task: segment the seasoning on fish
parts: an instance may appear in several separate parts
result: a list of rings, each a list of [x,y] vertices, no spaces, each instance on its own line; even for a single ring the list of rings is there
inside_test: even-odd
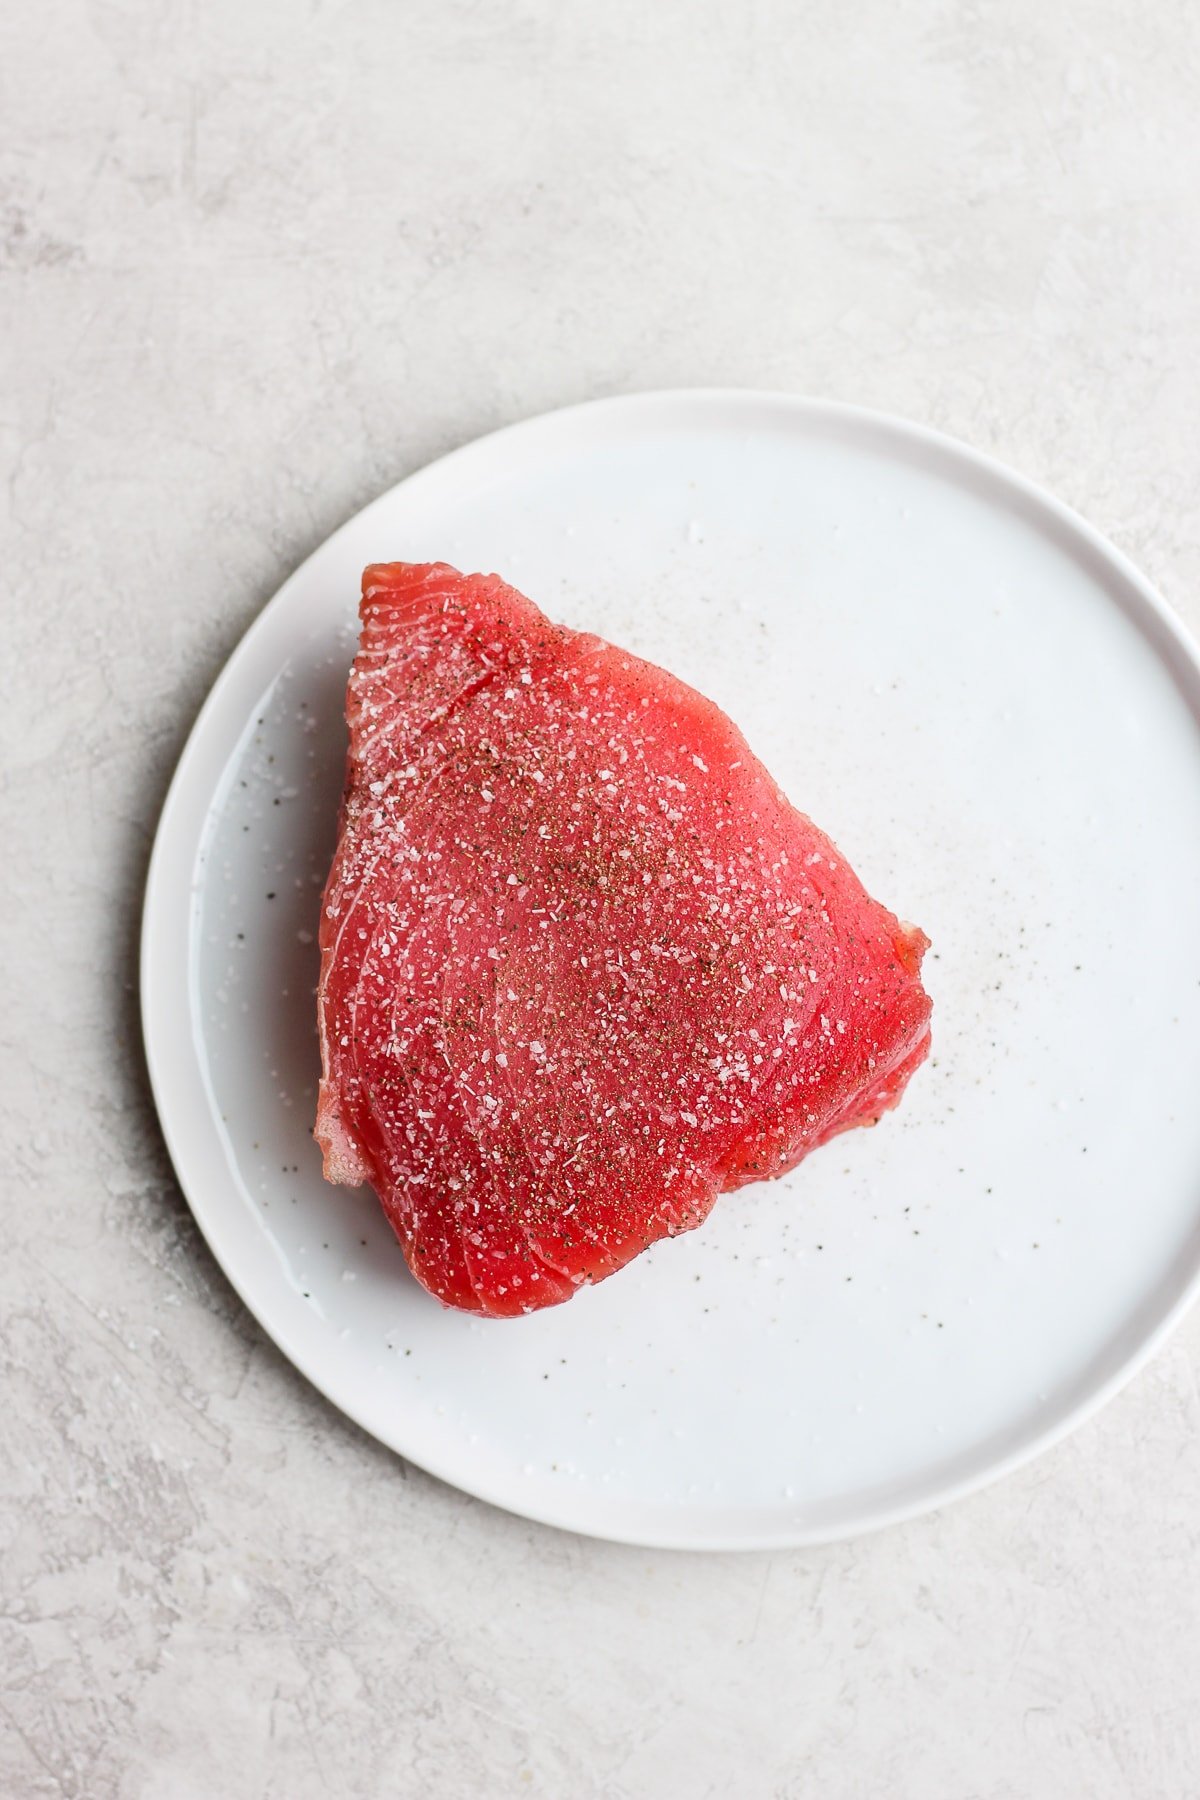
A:
[[[713,704],[669,674],[594,636],[557,626],[499,577],[404,563],[369,566],[362,579],[361,642],[348,685],[349,762],[339,841],[323,901],[318,1006],[323,1067],[316,1130],[330,1182],[373,1185],[417,1279],[446,1305],[495,1316],[530,1313],[615,1272],[653,1242],[700,1226],[720,1192],[784,1172],[831,1136],[892,1108],[928,1049],[930,1003],[919,978],[926,937],[870,898],[833,843],[790,804],[733,723]]]

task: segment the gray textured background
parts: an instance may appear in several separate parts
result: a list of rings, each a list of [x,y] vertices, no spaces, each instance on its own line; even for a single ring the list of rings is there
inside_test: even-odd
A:
[[[1094,1424],[1017,1478],[945,1514],[845,1547],[768,1558],[653,1555],[576,1540],[497,1514],[401,1466],[311,1393],[240,1308],[198,1238],[160,1147],[141,1072],[133,984],[139,886],[170,767],[208,684],[257,608],[302,557],[365,499],[432,456],[498,423],[594,394],[693,382],[780,386],[898,410],[962,436],[1045,482],[1098,523],[1199,626],[1200,9],[1184,0],[721,3],[279,0],[22,0],[0,16],[0,458],[3,468],[4,995],[0,1663],[0,1793],[154,1800],[302,1800],[312,1795],[981,1800],[1195,1796],[1200,1790],[1195,1668],[1200,1644],[1200,1318]]]

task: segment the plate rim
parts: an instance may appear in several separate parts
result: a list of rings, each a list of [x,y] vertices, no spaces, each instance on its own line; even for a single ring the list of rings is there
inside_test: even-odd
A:
[[[186,883],[189,896],[195,888],[197,851],[183,815],[196,764],[236,671],[316,558],[398,491],[452,479],[470,460],[494,455],[515,434],[534,439],[619,414],[657,414],[733,406],[791,414],[800,425],[834,424],[890,436],[943,458],[1019,498],[1029,512],[1047,519],[1119,577],[1136,604],[1126,610],[1146,629],[1177,680],[1186,675],[1196,690],[1191,702],[1200,719],[1200,642],[1131,559],[1068,504],[999,459],[945,432],[887,411],[768,388],[701,386],[644,390],[586,400],[517,420],[471,439],[401,477],[352,514],[297,564],[251,621],[229,653],[196,715],[174,769],[155,829],[141,909],[138,972],[142,1042],[156,1115],[176,1180],[211,1254],[239,1299],[287,1360],[333,1406],[393,1453],[460,1491],[518,1517],[596,1539],[656,1550],[714,1551],[799,1549],[853,1539],[940,1510],[1001,1480],[1055,1447],[1093,1417],[1145,1368],[1200,1296],[1200,1242],[1189,1277],[1155,1322],[1105,1377],[1011,1450],[957,1479],[929,1479],[920,1494],[873,1506],[869,1501],[843,1524],[782,1523],[765,1513],[761,1529],[729,1531],[702,1522],[726,1509],[696,1507],[691,1530],[688,1509],[666,1509],[679,1525],[670,1531],[626,1521],[620,1509],[606,1523],[579,1516],[566,1489],[561,1507],[528,1502],[472,1472],[469,1451],[459,1467],[450,1456],[415,1452],[334,1376],[330,1377],[239,1271],[238,1259],[222,1243],[219,1208],[213,1208],[201,1182],[187,1178],[176,1111],[195,1102],[172,1096],[164,1043],[184,1012],[192,1038],[191,967],[172,968],[161,952],[170,858],[182,848],[191,851]],[[665,1511],[634,1502],[628,1514]]]

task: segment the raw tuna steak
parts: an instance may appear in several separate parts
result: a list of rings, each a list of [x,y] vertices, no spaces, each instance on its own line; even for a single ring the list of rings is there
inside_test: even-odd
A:
[[[594,637],[556,626],[497,576],[464,576],[444,564],[370,566],[363,577],[361,645],[348,686],[349,766],[340,837],[321,912],[319,1014],[323,1067],[316,1131],[329,1181],[373,1184],[418,1280],[446,1305],[504,1316],[552,1305],[618,1269],[655,1240],[699,1226],[720,1192],[787,1170],[828,1137],[891,1108],[927,1051],[930,1004],[918,975],[927,940],[870,898],[831,841],[792,807],[726,715],[674,677]]]

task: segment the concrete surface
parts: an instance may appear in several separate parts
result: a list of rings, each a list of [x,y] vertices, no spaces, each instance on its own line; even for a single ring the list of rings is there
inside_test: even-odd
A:
[[[794,1556],[660,1556],[571,1539],[498,1514],[402,1467],[312,1393],[241,1309],[198,1238],[161,1148],[141,1069],[133,985],[139,890],[164,784],[202,696],[245,625],[296,562],[370,495],[439,452],[501,422],[595,394],[688,383],[780,386],[895,409],[963,436],[1049,485],[1118,541],[1200,627],[1200,231],[1200,10],[1177,0],[959,3],[472,0],[210,0],[25,0],[0,18],[0,457],[4,472],[4,915],[0,1485],[0,1794],[131,1800],[304,1800],[308,1796],[772,1797],[776,1800],[1135,1800],[1199,1794],[1200,1316],[1093,1425],[1017,1478],[945,1514],[854,1544]]]

